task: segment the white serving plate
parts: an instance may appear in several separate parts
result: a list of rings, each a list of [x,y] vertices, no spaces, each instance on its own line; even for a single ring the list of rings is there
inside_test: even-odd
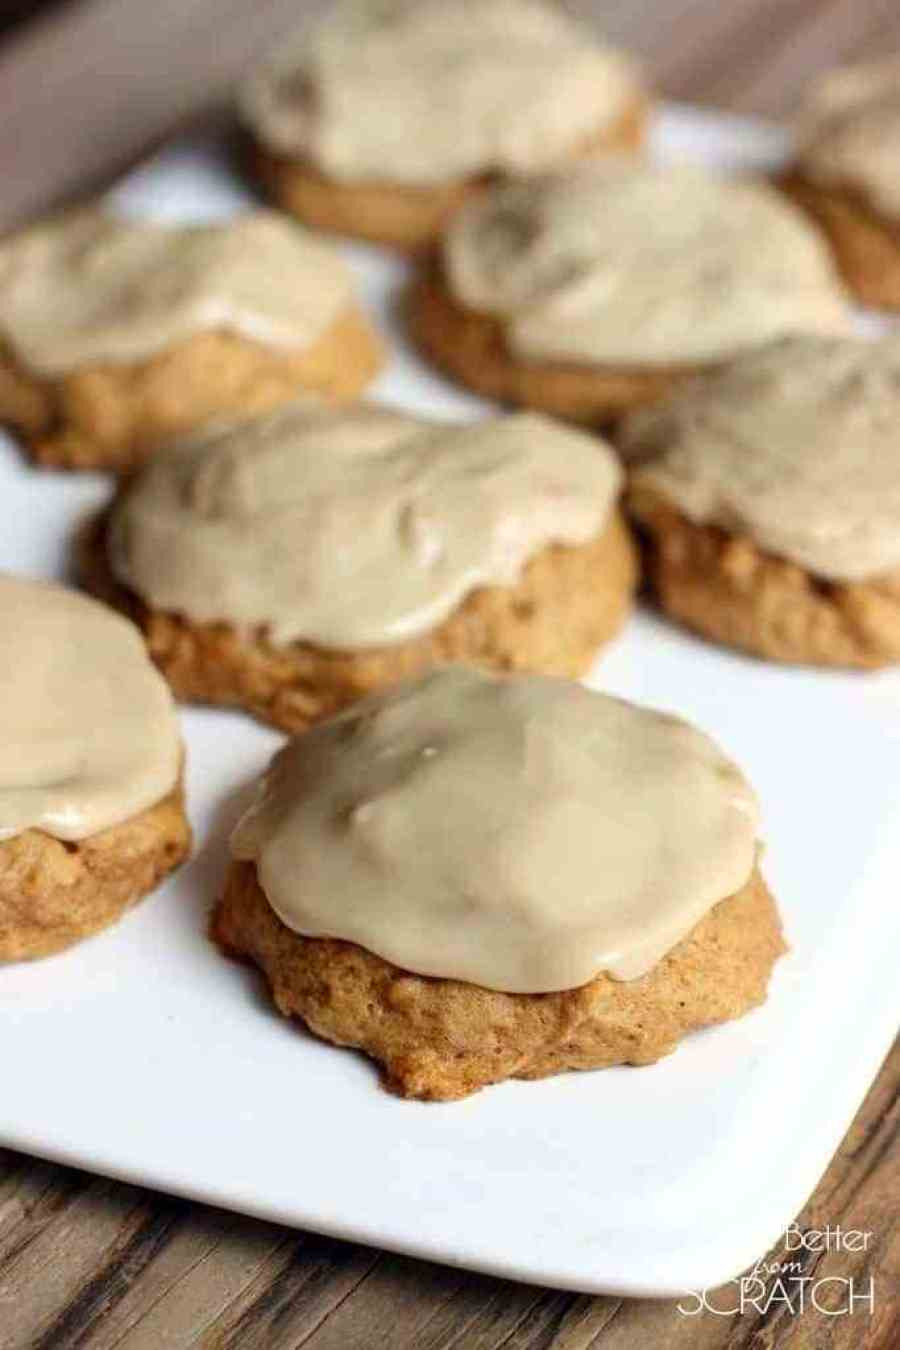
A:
[[[715,649],[642,612],[597,665],[590,683],[684,714],[715,735],[746,769],[765,803],[766,873],[780,903],[793,951],[777,967],[767,1005],[742,1020],[695,1036],[659,1065],[500,1085],[454,1105],[401,1102],[382,1091],[369,1061],[316,1041],[271,1011],[253,974],[223,960],[204,937],[206,916],[223,874],[226,836],[243,790],[281,739],[240,714],[187,709],[188,795],[198,847],[192,864],[115,928],[59,957],[0,970],[0,1143],[45,1157],[285,1223],[512,1277],[580,1290],[663,1296],[728,1280],[758,1257],[799,1210],[826,1165],[875,1073],[897,1025],[900,936],[900,672],[859,676],[772,667]],[[0,567],[39,575],[65,576],[72,528],[108,495],[104,479],[32,472],[7,441],[0,444]],[[129,176],[113,195],[124,210],[173,219],[226,216],[250,200],[213,145],[196,143],[169,149]],[[454,389],[415,359],[394,316],[406,269],[393,258],[362,246],[347,248],[369,304],[394,342],[394,359],[376,388],[377,396],[437,415],[471,417],[487,405]],[[771,166],[784,151],[783,136],[772,128],[675,107],[661,115],[656,152],[730,168]]]

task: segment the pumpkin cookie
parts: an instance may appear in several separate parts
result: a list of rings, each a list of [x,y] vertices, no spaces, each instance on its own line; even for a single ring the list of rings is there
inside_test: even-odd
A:
[[[132,616],[145,633],[151,654],[180,698],[239,706],[287,730],[299,730],[369,692],[436,664],[458,661],[567,674],[583,673],[625,619],[636,580],[634,549],[616,506],[621,474],[613,454],[603,443],[534,415],[495,418],[473,425],[448,425],[370,405],[339,410],[303,403],[185,440],[159,455],[127,486],[81,550],[86,584]]]
[[[83,208],[25,230],[0,243],[0,418],[18,432],[39,464],[63,468],[129,471],[163,440],[225,413],[249,414],[283,403],[308,389],[338,401],[358,395],[381,365],[380,344],[354,299],[350,275],[341,260],[323,244],[271,212],[258,212],[221,224],[177,227],[126,221]]]
[[[139,633],[125,619],[89,598],[55,585],[0,575],[0,739],[4,751],[0,777],[0,962],[48,955],[106,927],[155,886],[185,858],[191,841],[180,784],[182,749],[170,693],[148,660]]]
[[[277,203],[310,225],[410,250],[432,243],[459,204],[493,180],[536,173],[576,157],[641,146],[649,104],[631,59],[598,43],[570,17],[538,0],[454,0],[350,0],[318,27],[278,53],[241,91],[241,114],[252,138],[252,170]]]
[[[693,169],[660,169],[612,159],[489,191],[460,211],[447,231],[439,261],[426,269],[412,296],[412,326],[422,346],[442,368],[481,394],[586,422],[604,422],[659,398],[687,377],[787,333],[847,331],[846,299],[822,239],[799,214],[765,184],[717,180]]]
[[[828,235],[844,277],[863,304],[900,310],[900,56],[877,62],[851,66],[832,73],[816,86],[798,123],[798,154],[782,185],[788,194],[811,214]]]
[[[649,541],[651,578],[666,611],[707,637],[775,661],[865,668],[900,662],[900,338],[881,340],[795,338],[742,358],[717,374],[699,380],[665,403],[633,415],[621,427],[620,451],[635,466],[629,502]]]
[[[404,1096],[435,1100],[457,1099],[507,1077],[537,1078],[565,1070],[652,1063],[695,1028],[739,1016],[764,999],[772,965],[784,948],[777,911],[756,866],[757,807],[745,779],[708,738],[679,720],[562,681],[452,668],[374,697],[287,745],[272,761],[253,804],[231,837],[234,862],[211,927],[224,952],[251,960],[263,970],[278,1009],[337,1045],[358,1047],[383,1064],[387,1086]]]

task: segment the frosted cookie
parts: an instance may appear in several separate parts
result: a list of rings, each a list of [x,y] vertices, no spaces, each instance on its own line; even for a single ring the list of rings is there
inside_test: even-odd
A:
[[[62,468],[130,470],[160,441],[224,413],[250,413],[279,404],[308,389],[336,400],[359,394],[381,363],[380,345],[355,300],[349,270],[327,246],[272,212],[257,212],[223,223],[179,227],[121,220],[94,209],[81,209],[24,230],[0,243],[0,418],[20,433],[38,463]]]
[[[862,302],[869,305],[900,309],[900,55],[877,62],[847,67],[831,73],[814,88],[797,126],[798,146],[795,161],[782,186],[806,209],[828,234],[844,277]]]
[[[631,506],[650,539],[652,578],[665,610],[708,637],[773,660],[854,667],[877,667],[900,659],[900,337],[882,340],[797,338],[778,343],[688,387],[666,403],[633,415],[621,428],[621,454],[637,466],[631,480]]]
[[[337,1045],[358,1047],[383,1064],[387,1086],[406,1097],[456,1099],[507,1077],[536,1078],[570,1069],[652,1063],[696,1027],[739,1016],[764,999],[773,962],[784,949],[776,907],[757,869],[757,804],[741,773],[706,736],[679,720],[560,680],[450,668],[370,699],[285,746],[273,759],[253,804],[232,835],[233,862],[211,931],[226,953],[249,959],[263,970],[277,1008]]]
[[[503,667],[572,674],[586,671],[600,645],[617,631],[630,605],[636,571],[633,544],[616,508],[622,472],[607,445],[531,414],[465,425],[441,423],[371,405],[338,410],[303,403],[185,440],[157,457],[127,486],[84,548],[87,584],[133,616],[145,633],[151,654],[179,697],[244,708],[281,727],[295,731],[374,690],[435,664],[461,660]]]
[[[149,661],[141,637],[132,624],[94,600],[56,585],[0,574],[0,962],[42,956],[65,947],[111,924],[185,859],[191,836],[184,812],[181,783],[182,747],[170,692]]]
[[[315,226],[413,250],[432,241],[458,205],[490,181],[540,172],[565,161],[606,150],[636,148],[643,140],[647,100],[632,62],[623,54],[601,45],[567,14],[535,0],[349,0],[310,33],[289,44],[243,88],[241,115],[252,136],[254,172],[280,206]]]
[[[847,324],[845,297],[822,238],[788,203],[763,184],[714,179],[695,169],[659,169],[617,158],[492,190],[461,210],[448,230],[439,262],[425,273],[412,298],[412,322],[423,348],[447,371],[481,394],[582,421],[602,422],[660,397],[686,377],[789,332],[843,332]]]

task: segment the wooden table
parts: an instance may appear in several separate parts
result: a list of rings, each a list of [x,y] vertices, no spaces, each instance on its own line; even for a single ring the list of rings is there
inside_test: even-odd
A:
[[[804,1274],[821,1283],[821,1305],[837,1311],[852,1277],[857,1291],[875,1279],[874,1314],[831,1315],[810,1309],[796,1316],[778,1301],[766,1312],[684,1317],[673,1303],[584,1297],[474,1275],[254,1221],[0,1151],[0,1350],[179,1350],[187,1346],[245,1350],[496,1350],[708,1350],[895,1349],[900,1341],[900,1123],[900,1044],[890,1057],[798,1224],[821,1231],[826,1224],[872,1232],[867,1252],[804,1253]],[[222,103],[237,72],[301,14],[321,10],[323,0],[73,0],[14,33],[0,50],[1,222],[7,222],[101,181],[199,111]],[[637,50],[665,95],[770,115],[788,112],[809,76],[841,59],[900,49],[899,0],[572,0],[569,8],[598,16],[609,35]],[[783,1248],[767,1259],[786,1260]]]

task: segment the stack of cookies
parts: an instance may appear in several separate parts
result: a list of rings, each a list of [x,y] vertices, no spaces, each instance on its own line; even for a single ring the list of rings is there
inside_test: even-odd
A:
[[[578,685],[630,615],[641,562],[662,609],[701,637],[767,660],[867,669],[900,660],[900,340],[856,337],[849,300],[900,304],[900,62],[839,74],[811,98],[791,171],[776,183],[726,178],[645,158],[650,95],[634,62],[540,0],[349,0],[251,77],[240,94],[244,163],[274,204],[220,223],[163,226],[82,207],[0,241],[0,414],[37,465],[117,474],[107,506],[72,541],[85,594],[21,577],[1,577],[0,961],[46,955],[107,926],[183,860],[191,843],[181,790],[184,755],[174,700],[240,710],[288,733],[233,834],[231,867],[210,930],[221,950],[261,968],[278,1008],[336,1044],[360,1048],[383,1065],[387,1086],[411,1098],[448,1100],[501,1080],[658,1059],[692,1029],[738,1016],[763,1000],[783,942],[778,911],[759,870],[759,810],[752,787],[715,742],[685,722]],[[447,423],[364,397],[385,356],[338,244],[317,229],[356,236],[410,255],[408,323],[423,352],[454,379],[504,406],[473,422]]]

